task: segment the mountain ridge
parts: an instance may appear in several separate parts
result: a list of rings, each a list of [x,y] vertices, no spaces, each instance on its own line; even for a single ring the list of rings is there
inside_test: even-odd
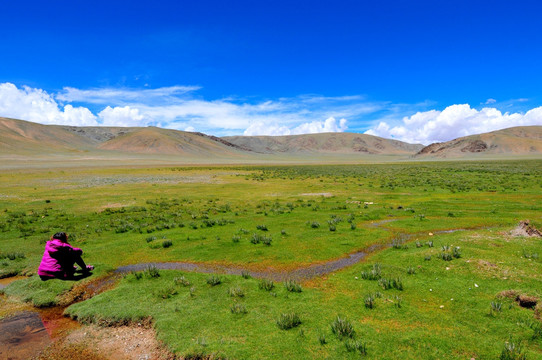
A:
[[[542,126],[523,126],[463,137],[440,143],[436,143],[425,146],[360,133],[324,133],[282,136],[231,136],[219,137],[198,132],[190,132],[152,127],[84,127],[61,125],[44,125],[27,121],[0,117],[0,148],[2,157],[6,159],[18,157],[29,158],[35,155],[44,156],[68,155],[73,156],[128,156],[134,159],[147,156],[167,156],[171,159],[212,159],[256,161],[261,158],[280,161],[291,159],[317,160],[325,157],[339,161],[343,159],[350,161],[376,159],[380,156],[401,160],[416,159],[438,159],[475,158],[504,155],[533,155],[538,156],[542,154]]]

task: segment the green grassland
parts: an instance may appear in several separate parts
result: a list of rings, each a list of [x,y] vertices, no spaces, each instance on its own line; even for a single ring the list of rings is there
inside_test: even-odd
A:
[[[40,169],[15,170],[0,174],[0,277],[35,274],[46,241],[56,231],[67,231],[72,245],[83,248],[85,261],[97,267],[92,277],[74,283],[57,280],[43,282],[35,275],[7,286],[4,293],[42,307],[67,302],[73,285],[89,283],[124,265],[153,262],[184,262],[212,264],[271,274],[285,272],[338,259],[378,244],[395,244],[368,255],[362,262],[323,276],[300,281],[301,291],[294,285],[276,281],[268,291],[260,279],[219,273],[220,284],[212,275],[171,270],[149,271],[125,274],[114,289],[68,307],[66,313],[82,321],[111,325],[151,318],[159,338],[176,353],[189,359],[205,354],[234,359],[273,359],[279,354],[293,359],[326,358],[476,359],[515,358],[505,351],[505,343],[521,346],[528,359],[542,358],[541,310],[520,307],[513,298],[498,295],[509,289],[525,296],[542,297],[541,265],[542,239],[508,235],[521,219],[530,219],[533,226],[542,228],[542,160],[516,161],[454,162],[309,166],[135,167]]]

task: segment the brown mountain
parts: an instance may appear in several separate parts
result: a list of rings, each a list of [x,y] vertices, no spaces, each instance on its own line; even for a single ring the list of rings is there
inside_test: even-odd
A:
[[[524,126],[522,127],[516,127],[475,135],[458,138],[447,142],[439,143],[435,143],[425,147],[416,154],[416,157],[458,158],[471,157],[481,157],[505,155],[538,155],[542,154],[542,126]]]
[[[4,118],[0,118],[0,146],[3,154],[46,154],[62,152],[77,152],[86,151],[94,147],[94,143],[90,140],[67,131],[61,127],[40,124],[19,120]]]
[[[44,125],[16,119],[0,118],[0,147],[3,155],[49,155],[56,154],[73,155],[79,153],[109,154],[116,153],[162,154],[167,155],[189,155],[193,157],[234,157],[251,152],[221,139],[200,133],[195,133],[149,127],[144,128],[132,127],[128,128],[116,127],[84,127],[49,125]]]
[[[411,155],[422,149],[424,145],[414,144],[410,144],[395,140],[386,139],[370,135],[353,133],[320,133],[318,134],[313,134],[282,136],[238,136],[222,137],[227,141],[244,148],[250,149],[255,152],[269,154],[277,153],[296,154],[326,153],[333,154],[348,154],[393,155]]]

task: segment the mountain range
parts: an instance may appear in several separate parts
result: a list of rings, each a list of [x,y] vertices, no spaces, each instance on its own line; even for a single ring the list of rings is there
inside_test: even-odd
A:
[[[196,132],[189,132],[153,127],[82,127],[58,125],[44,125],[26,121],[0,117],[0,159],[23,159],[36,157],[107,158],[167,157],[173,159],[202,159],[222,161],[242,161],[251,162],[261,159],[282,161],[290,159],[309,159],[328,158],[338,162],[342,158],[352,161],[386,157],[393,159],[429,159],[478,158],[508,156],[542,156],[542,126],[515,127],[492,132],[458,138],[447,142],[428,145],[414,144],[359,133],[328,133],[282,136],[236,136],[218,137]]]

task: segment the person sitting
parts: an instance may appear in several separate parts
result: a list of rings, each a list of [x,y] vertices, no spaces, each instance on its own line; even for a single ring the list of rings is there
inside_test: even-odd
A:
[[[68,243],[68,235],[64,232],[58,232],[52,236],[51,240],[47,241],[42,259],[38,269],[38,274],[42,280],[46,280],[54,278],[65,279],[74,279],[74,275],[76,271],[75,263],[80,266],[84,275],[88,276],[94,268],[92,265],[86,265],[81,256],[83,252],[81,249],[73,247]]]

